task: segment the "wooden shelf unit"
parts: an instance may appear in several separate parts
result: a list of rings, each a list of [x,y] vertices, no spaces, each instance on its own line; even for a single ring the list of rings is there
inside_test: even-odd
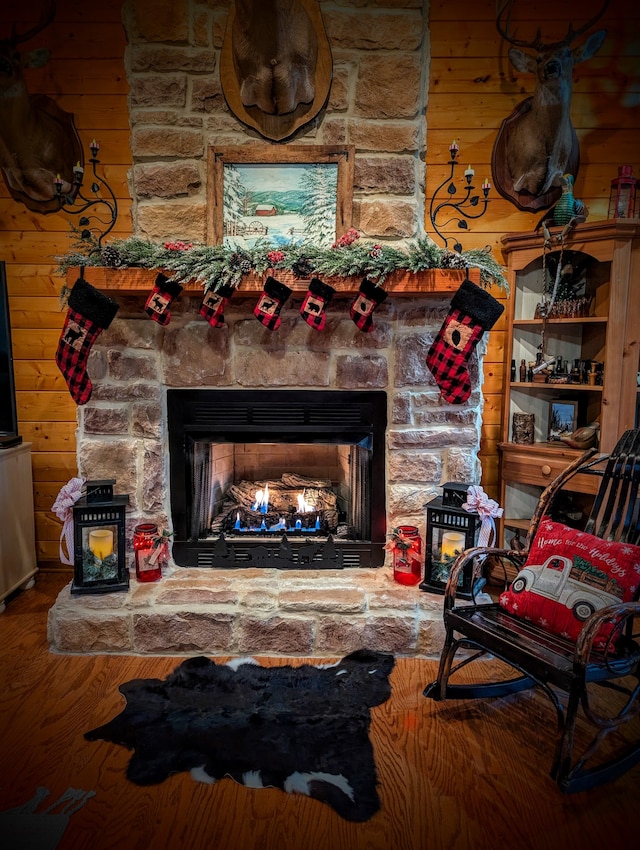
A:
[[[543,233],[506,234],[502,241],[511,293],[507,308],[507,333],[505,357],[504,401],[500,444],[500,503],[504,510],[500,539],[506,543],[516,531],[525,530],[543,488],[580,453],[561,442],[547,442],[549,409],[551,400],[576,401],[578,406],[578,428],[598,420],[600,424],[599,447],[602,453],[610,452],[623,430],[638,425],[638,394],[637,377],[640,367],[640,222],[637,218],[579,224],[564,240],[564,252],[579,252],[588,256],[586,291],[591,296],[590,315],[583,318],[550,318],[546,323],[534,316],[535,306],[543,297]],[[521,358],[530,363],[534,358],[545,327],[545,355],[570,360],[595,360],[604,364],[602,385],[521,382],[510,380],[510,364],[515,359],[517,377]],[[535,441],[532,446],[512,442],[512,418],[514,412],[529,412],[535,415]],[[570,489],[578,504],[592,497],[598,487],[598,475],[574,478]],[[556,240],[561,228],[553,228],[550,251],[557,254],[561,247]]]

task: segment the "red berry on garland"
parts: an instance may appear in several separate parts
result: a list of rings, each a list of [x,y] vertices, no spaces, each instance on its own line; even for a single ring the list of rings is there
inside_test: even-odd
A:
[[[172,241],[168,241],[164,243],[164,248],[168,250],[185,251],[193,247],[193,243],[186,243],[180,240],[174,242]]]
[[[278,250],[275,250],[268,252],[267,257],[270,263],[272,268],[274,267],[285,258],[285,254]]]
[[[338,248],[350,246],[355,240],[360,238],[360,234],[358,232],[355,228],[351,227],[347,232],[347,233],[340,236],[338,240],[332,244],[332,248]]]

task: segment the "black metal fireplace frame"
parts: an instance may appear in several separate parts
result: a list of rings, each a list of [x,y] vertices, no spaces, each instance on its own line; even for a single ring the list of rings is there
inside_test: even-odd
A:
[[[175,562],[181,566],[217,566],[218,542],[194,537],[191,533],[189,466],[187,458],[189,442],[196,440],[242,443],[277,441],[295,443],[356,443],[371,439],[374,449],[371,461],[370,540],[335,540],[335,548],[339,567],[380,567],[384,562],[384,545],[386,536],[385,458],[387,415],[387,397],[385,391],[347,390],[283,390],[167,389],[167,410],[169,433],[170,502],[174,535],[172,551]],[[240,568],[250,566],[255,543],[233,541],[234,562],[228,565]],[[303,544],[292,538],[289,542],[294,551]],[[288,425],[283,431],[283,421],[286,417]]]

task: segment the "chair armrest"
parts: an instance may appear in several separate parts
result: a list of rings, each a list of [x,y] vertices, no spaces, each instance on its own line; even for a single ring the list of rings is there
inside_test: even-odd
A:
[[[475,558],[479,556],[491,556],[505,557],[512,561],[519,570],[526,557],[520,552],[506,548],[484,547],[474,547],[461,552],[454,561],[451,567],[445,589],[445,597],[444,604],[445,610],[450,610],[454,607],[459,577],[462,569]]]
[[[631,618],[640,617],[640,600],[603,607],[591,614],[584,624],[576,642],[575,663],[584,668],[588,665],[594,641],[601,627],[608,622],[616,623],[620,632],[624,626]]]

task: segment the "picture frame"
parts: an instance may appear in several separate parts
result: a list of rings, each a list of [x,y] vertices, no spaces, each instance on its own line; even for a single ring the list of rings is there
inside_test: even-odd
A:
[[[209,146],[207,158],[207,244],[222,244],[226,238],[251,247],[260,237],[277,245],[306,238],[327,248],[351,226],[355,151],[353,145],[298,145],[276,146],[266,144],[221,147]]]
[[[547,440],[552,442],[572,433],[577,429],[578,413],[578,402],[573,400],[559,399],[549,401],[548,433]]]

